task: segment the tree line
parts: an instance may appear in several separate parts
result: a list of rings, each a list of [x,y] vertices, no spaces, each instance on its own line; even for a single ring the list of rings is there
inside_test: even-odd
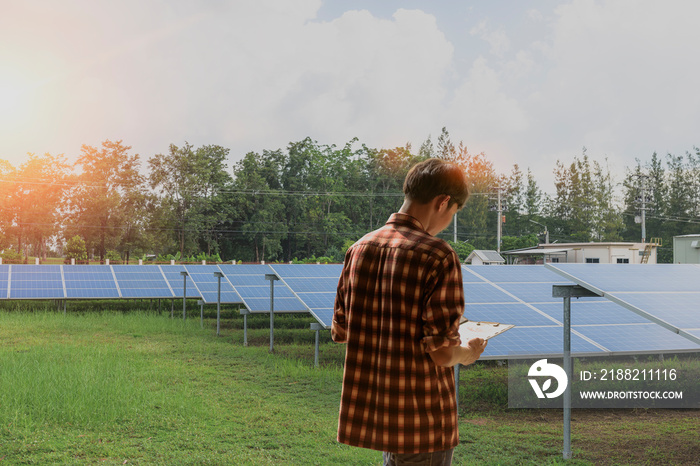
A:
[[[514,165],[509,174],[498,174],[484,153],[471,154],[462,141],[455,145],[445,127],[435,142],[429,136],[415,152],[410,144],[392,149],[372,149],[354,139],[341,147],[321,144],[310,138],[288,144],[287,148],[248,153],[228,168],[229,149],[216,145],[170,145],[167,151],[143,160],[121,141],[104,141],[100,147],[83,145],[74,165],[63,156],[28,154],[26,161],[16,168],[0,158],[0,250],[6,261],[62,253],[69,239],[80,237],[91,256],[102,261],[106,258],[127,260],[149,254],[163,259],[202,256],[249,262],[318,258],[339,262],[348,246],[368,232],[384,224],[389,215],[401,206],[403,180],[410,166],[432,156],[456,162],[466,171],[473,195],[452,225],[439,235],[450,242],[463,259],[473,249],[497,249],[497,222],[502,222],[501,251],[544,243],[544,225],[552,242],[640,241],[643,226],[638,222],[644,210],[647,239],[660,237],[667,247],[660,249],[659,262],[672,261],[672,236],[700,232],[700,149],[695,148],[681,156],[669,154],[664,159],[656,154],[627,168],[618,182],[605,161],[591,160],[585,148],[569,162],[556,161],[554,194],[544,193],[531,170]]]

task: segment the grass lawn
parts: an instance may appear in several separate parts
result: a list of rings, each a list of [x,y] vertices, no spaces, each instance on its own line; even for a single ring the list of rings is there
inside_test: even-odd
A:
[[[225,309],[221,337],[216,337],[210,308],[204,329],[199,328],[198,309],[192,309],[192,320],[170,319],[169,312],[124,312],[107,303],[69,303],[68,316],[55,311],[53,306],[27,311],[37,305],[5,303],[0,313],[0,460],[4,464],[205,464],[380,465],[380,453],[339,445],[335,439],[344,347],[331,343],[325,334],[321,347],[321,369],[313,368],[313,332],[309,330],[310,316],[276,316],[275,354],[268,354],[269,321],[266,316],[249,316],[249,346],[243,347],[242,319],[235,309]],[[460,441],[453,464],[562,464],[562,412],[555,410],[509,410],[503,405],[504,369],[487,364],[462,370]],[[700,457],[700,412],[696,410],[575,410],[572,421],[574,458],[569,464],[698,464]]]

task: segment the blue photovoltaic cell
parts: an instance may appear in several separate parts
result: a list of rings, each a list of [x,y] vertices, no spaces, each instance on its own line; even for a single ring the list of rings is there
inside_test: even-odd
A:
[[[278,297],[275,294],[274,307],[275,313],[284,312],[296,313],[301,312],[308,313],[308,310],[298,298],[294,297]],[[244,303],[250,312],[261,312],[270,313],[270,299],[269,298],[243,298]]]
[[[332,292],[335,294],[338,285],[339,277],[321,277],[312,279],[306,278],[286,278],[285,283],[297,293],[308,292]]]
[[[597,342],[612,352],[659,352],[698,349],[698,345],[683,337],[654,323],[646,324],[605,325],[589,326],[573,326],[571,329]]]
[[[220,269],[230,280],[232,275],[258,275],[264,280],[264,275],[267,274],[272,273],[270,266],[265,264],[242,264],[238,265],[228,264],[219,264]]]
[[[667,293],[663,292],[651,293],[640,292],[635,294],[631,293],[622,292],[614,294],[616,297],[632,305],[660,318],[669,323],[679,328],[691,328],[700,327],[700,291],[695,293],[685,292],[679,292]],[[697,285],[700,287],[700,280]]]
[[[311,310],[316,319],[327,328],[331,327],[334,302],[339,279],[342,269],[342,264],[273,264],[272,268],[282,280]]]
[[[315,308],[317,309],[312,309],[312,313],[319,322],[325,325],[326,322],[328,322],[327,326],[329,329],[332,323],[334,308]]]
[[[237,265],[223,264],[218,266],[233,285],[242,299],[243,303],[250,312],[270,312],[270,280],[266,279],[265,275],[274,273],[269,265],[245,264]],[[308,309],[282,281],[274,281],[274,312],[308,312]]]
[[[8,295],[8,291],[9,269],[9,265],[4,265],[0,264],[0,299],[7,299]]]
[[[259,286],[237,287],[236,289],[242,298],[246,299],[249,298],[266,298],[269,302],[270,296],[270,286],[269,284],[265,286]],[[275,300],[285,297],[285,298],[294,297],[294,295],[290,289],[276,281],[274,292],[274,296]]]
[[[10,269],[10,299],[60,299],[65,298],[61,269],[59,265],[12,265]]]
[[[269,288],[269,280],[265,278],[265,274],[247,275],[229,275],[226,271],[222,271],[237,290],[239,286],[240,287],[261,287],[265,286]],[[238,267],[243,267],[243,265],[239,265]],[[267,272],[271,274],[271,271]]]
[[[63,272],[67,298],[81,299],[114,298],[120,297],[110,266],[104,265],[64,265]]]
[[[160,267],[149,265],[115,265],[113,268],[122,297],[127,298],[172,298],[174,295],[164,277]]]
[[[584,282],[603,291],[615,294],[619,292],[647,292],[651,291],[670,292],[684,291],[691,292],[700,291],[700,267],[690,264],[640,264],[636,265],[626,264],[550,264],[549,267],[555,270],[559,270],[574,277],[579,281]]]
[[[194,265],[185,267],[200,293],[202,300],[206,303],[217,303],[219,299],[219,279],[213,274],[216,272],[221,272],[217,266],[213,265]],[[225,277],[221,277],[220,302],[225,303],[243,303],[239,295]]]
[[[690,264],[642,264],[638,265],[620,264],[549,264],[547,267],[578,284],[589,289],[603,294],[608,299],[650,319],[662,326],[674,331],[696,328],[700,325],[700,267]],[[699,350],[700,341],[692,341]]]
[[[465,302],[470,303],[503,303],[518,302],[514,297],[510,296],[489,283],[483,282],[478,283],[463,283],[465,298]]]
[[[468,303],[465,307],[464,317],[474,321],[501,322],[518,326],[548,326],[561,324],[561,317],[552,319],[534,310],[525,304],[518,303],[496,304],[474,304]],[[562,305],[559,303],[559,310],[561,315]],[[503,337],[507,336],[504,333]]]
[[[323,293],[319,292],[306,292],[304,293],[296,293],[299,297],[308,307],[312,309],[321,308],[333,308],[335,300],[336,292],[327,292]]]
[[[586,302],[579,299],[571,303],[571,325],[612,324],[649,323],[649,320],[619,305],[609,301],[590,301]],[[563,319],[563,305],[561,297],[558,303],[553,303],[539,304],[535,305],[538,309],[561,322]]]
[[[514,327],[503,334],[490,339],[481,359],[492,359],[512,357],[520,357],[538,355],[559,355],[563,353],[563,327]],[[601,349],[577,335],[572,333],[571,340],[572,353],[585,354],[601,353]]]
[[[462,268],[467,272],[471,272],[482,277],[488,281],[500,283],[504,283],[508,282],[515,283],[533,283],[537,282],[544,283],[567,283],[569,282],[557,274],[541,266],[523,265],[497,266],[465,266]]]
[[[305,277],[334,277],[338,279],[342,270],[342,264],[273,264],[269,266],[282,278]]]
[[[184,266],[180,265],[162,265],[164,266],[159,266],[163,272],[176,298],[183,298],[183,276],[179,273],[185,270]],[[186,288],[187,298],[197,298],[201,297],[191,277],[187,276],[186,279]]]

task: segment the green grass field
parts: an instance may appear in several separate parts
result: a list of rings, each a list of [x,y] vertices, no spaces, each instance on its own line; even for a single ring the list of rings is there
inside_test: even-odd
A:
[[[249,317],[249,346],[243,347],[242,318],[235,309],[225,309],[221,337],[215,335],[214,309],[208,308],[204,330],[199,327],[199,308],[191,307],[192,318],[182,322],[181,307],[175,306],[177,319],[169,319],[170,307],[161,314],[155,311],[127,312],[123,303],[70,303],[66,317],[51,304],[4,303],[0,315],[0,460],[5,464],[200,464],[380,465],[380,453],[339,445],[335,440],[344,348],[329,341],[329,335],[322,335],[320,369],[313,368],[314,334],[309,328],[310,316],[276,316],[275,354],[268,354],[269,321],[266,316]],[[508,410],[505,369],[489,362],[462,369],[460,440],[453,464],[560,464],[562,445],[562,413],[557,410]],[[569,464],[696,464],[700,455],[700,413],[696,410],[575,410],[572,421],[574,458]],[[136,303],[146,309],[149,303]]]

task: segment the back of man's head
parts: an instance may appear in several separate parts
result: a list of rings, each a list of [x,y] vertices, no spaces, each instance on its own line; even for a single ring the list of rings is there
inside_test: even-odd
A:
[[[439,159],[431,158],[417,164],[410,169],[404,181],[403,190],[406,198],[412,201],[416,201],[424,204],[428,203],[438,195],[450,195],[449,205],[456,203],[461,210],[470,195],[466,177],[463,170],[456,164]]]

